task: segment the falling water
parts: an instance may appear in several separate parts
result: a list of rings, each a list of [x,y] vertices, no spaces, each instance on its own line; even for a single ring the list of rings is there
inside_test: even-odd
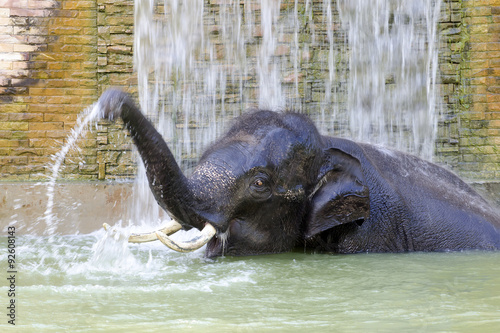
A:
[[[376,0],[372,1],[352,0],[339,0],[338,5],[342,26],[348,31],[349,73],[348,85],[349,125],[351,135],[359,140],[379,143],[417,154],[428,159],[432,159],[437,126],[438,106],[436,100],[438,96],[437,85],[438,49],[436,28],[442,2],[438,0]]]

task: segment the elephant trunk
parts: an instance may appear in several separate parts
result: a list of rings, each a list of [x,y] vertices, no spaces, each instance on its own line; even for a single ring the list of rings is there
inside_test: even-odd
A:
[[[130,133],[144,163],[149,184],[156,200],[162,208],[171,213],[175,219],[179,221],[185,229],[196,228],[202,230],[207,221],[197,210],[197,204],[188,181],[177,164],[174,157],[163,138],[154,127],[152,123],[144,116],[129,95],[119,90],[107,90],[98,101],[104,117],[112,120],[121,117]]]

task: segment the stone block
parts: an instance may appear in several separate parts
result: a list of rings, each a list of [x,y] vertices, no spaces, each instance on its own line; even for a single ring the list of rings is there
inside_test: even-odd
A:
[[[0,122],[0,130],[15,131],[27,131],[29,128],[29,124],[24,122]]]
[[[62,148],[63,144],[63,140],[59,139],[47,138],[34,138],[28,140],[29,144],[29,148],[55,148],[55,152],[56,151],[61,148]]]
[[[29,124],[25,124],[29,126],[29,130],[43,130],[47,131],[54,130],[58,131],[63,130],[64,126],[64,122],[30,122]]]
[[[121,165],[116,165],[106,164],[106,174],[110,174],[126,176],[134,176],[136,171],[136,167],[135,166],[127,165],[119,164]]]
[[[0,139],[0,147],[4,148],[7,147],[11,147],[9,148],[15,147],[19,147],[19,142],[18,140],[14,140]]]

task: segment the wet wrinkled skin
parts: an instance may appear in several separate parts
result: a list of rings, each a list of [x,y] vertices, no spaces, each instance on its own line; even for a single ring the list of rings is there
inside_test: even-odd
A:
[[[165,142],[127,94],[116,90],[108,90],[99,100],[105,117],[112,120],[121,117],[129,130],[145,164],[150,187],[158,203],[188,230],[193,227],[201,230],[207,223],[216,228],[216,235],[207,243],[206,256],[211,257],[223,255],[249,255],[287,252],[298,246],[318,251],[345,253],[368,252],[436,251],[475,249],[495,250],[500,248],[500,216],[490,205],[458,177],[438,166],[410,155],[372,145],[356,143],[345,139],[321,136],[308,118],[299,114],[264,111],[251,112],[235,120],[230,130],[206,151],[189,178],[183,175]]]

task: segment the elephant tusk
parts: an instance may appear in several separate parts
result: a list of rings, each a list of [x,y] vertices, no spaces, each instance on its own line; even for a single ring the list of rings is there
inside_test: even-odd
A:
[[[166,235],[170,235],[174,233],[182,228],[181,224],[173,220],[168,224],[168,225],[154,232],[139,234],[131,234],[128,239],[128,242],[133,243],[141,243],[155,241],[158,239],[156,232],[160,232]]]
[[[155,241],[158,239],[155,232],[149,232],[151,233],[131,234],[128,239],[128,242],[133,243],[141,243]],[[164,234],[170,235],[181,229],[182,227],[177,221],[172,220],[168,225],[158,230]],[[110,224],[104,223],[103,226],[106,231],[110,230],[114,232],[116,231],[108,225]]]
[[[211,225],[207,223],[201,232],[201,234],[188,241],[182,242],[177,242],[173,240],[160,230],[156,232],[157,238],[169,248],[178,252],[190,252],[196,250],[200,248],[208,242],[216,233],[216,229]]]

